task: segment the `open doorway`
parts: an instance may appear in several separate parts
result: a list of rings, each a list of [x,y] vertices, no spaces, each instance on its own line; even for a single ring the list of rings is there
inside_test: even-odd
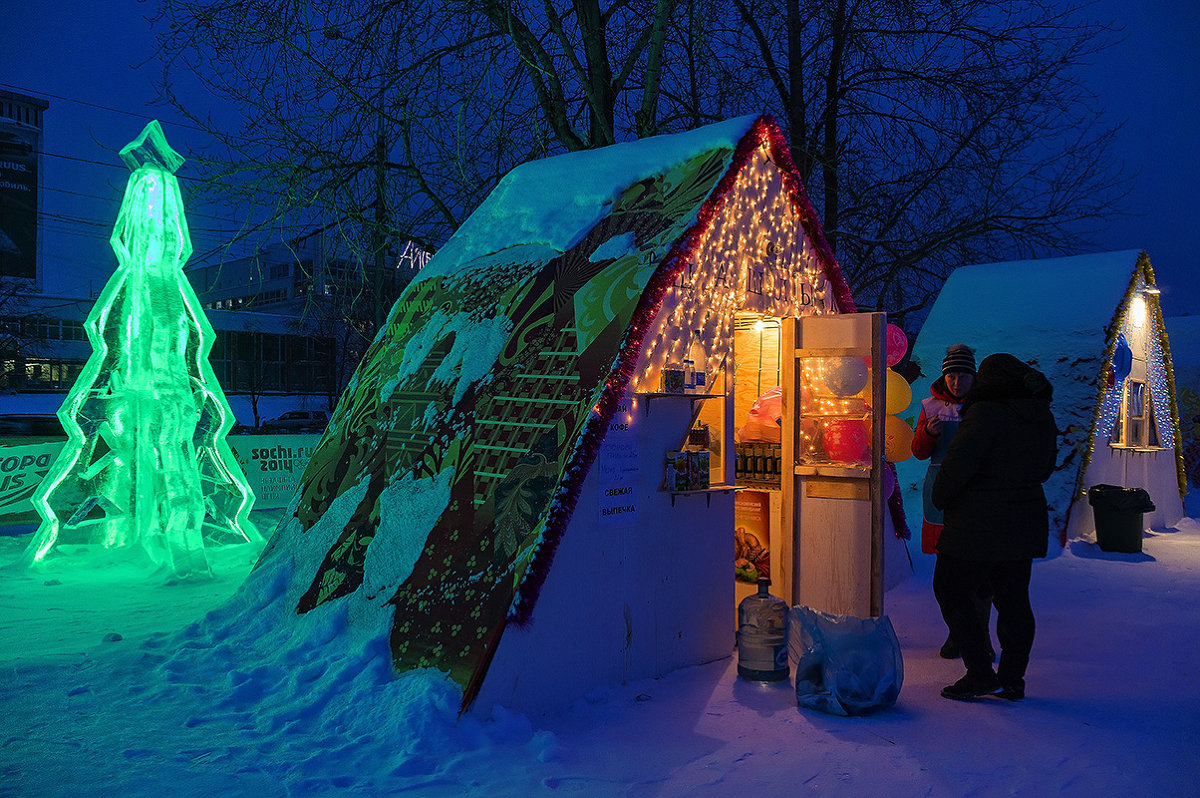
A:
[[[755,592],[758,578],[774,579],[773,566],[777,569],[781,554],[779,544],[782,519],[783,423],[781,319],[754,312],[739,312],[734,316],[732,423],[734,439],[734,480],[739,489],[735,498],[734,558],[735,602]]]

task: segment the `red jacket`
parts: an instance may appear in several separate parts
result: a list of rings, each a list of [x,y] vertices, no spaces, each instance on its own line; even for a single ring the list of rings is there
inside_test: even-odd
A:
[[[912,455],[918,459],[929,459],[937,446],[941,436],[932,436],[926,428],[927,418],[936,415],[944,418],[951,417],[957,419],[963,401],[949,393],[943,378],[939,377],[930,387],[931,397],[921,401],[922,408],[915,428],[911,446]]]

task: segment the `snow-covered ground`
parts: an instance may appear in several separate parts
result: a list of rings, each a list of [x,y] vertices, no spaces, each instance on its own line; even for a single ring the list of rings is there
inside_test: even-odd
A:
[[[320,795],[519,796],[964,795],[1163,796],[1197,795],[1200,774],[1200,522],[1185,518],[1179,529],[1148,535],[1143,554],[1110,554],[1081,542],[1035,565],[1032,592],[1039,625],[1024,702],[954,702],[939,698],[938,689],[961,676],[961,665],[936,656],[944,632],[930,588],[932,558],[916,554],[916,574],[886,594],[886,609],[904,647],[905,682],[896,707],[867,717],[845,718],[798,710],[790,685],[763,686],[737,679],[734,658],[596,692],[555,715],[530,718],[498,710],[489,717],[457,716],[457,692],[434,673],[391,674],[386,651],[352,649],[333,656],[323,642],[340,632],[335,623],[266,661],[217,631],[257,553],[241,546],[216,552],[212,582],[164,584],[90,553],[74,550],[50,573],[0,572],[0,796],[275,796]],[[32,530],[8,529],[0,539],[0,563],[15,560]]]

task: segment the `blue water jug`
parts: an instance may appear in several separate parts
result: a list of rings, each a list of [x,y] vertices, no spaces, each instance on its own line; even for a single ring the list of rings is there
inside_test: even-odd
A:
[[[752,681],[782,681],[789,677],[788,653],[786,636],[788,607],[786,602],[768,593],[769,579],[758,579],[758,593],[742,599],[738,607],[738,622],[737,639],[739,676]]]

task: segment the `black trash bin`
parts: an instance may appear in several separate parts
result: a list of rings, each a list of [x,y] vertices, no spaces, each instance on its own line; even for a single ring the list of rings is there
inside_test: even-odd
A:
[[[1098,484],[1088,490],[1088,500],[1093,509],[1098,546],[1106,552],[1137,553],[1142,552],[1143,526],[1143,514],[1156,509],[1145,489]]]

